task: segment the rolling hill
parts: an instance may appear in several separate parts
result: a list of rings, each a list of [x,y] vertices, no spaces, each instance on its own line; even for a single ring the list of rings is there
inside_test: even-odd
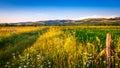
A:
[[[104,18],[89,18],[81,20],[51,20],[43,21],[29,22],[25,22],[11,23],[1,23],[0,25],[3,26],[12,25],[10,26],[15,25],[30,25],[41,26],[45,25],[43,26],[68,26],[77,25],[75,26],[79,25],[80,26],[85,25],[83,26],[88,25],[93,26],[91,25],[96,26],[101,26],[99,25],[103,26],[101,25],[105,26],[103,25],[109,25],[120,26],[120,17],[116,17],[114,18],[108,18],[110,19]]]

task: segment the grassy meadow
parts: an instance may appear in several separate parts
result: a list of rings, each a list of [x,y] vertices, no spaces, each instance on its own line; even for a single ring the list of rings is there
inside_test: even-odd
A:
[[[115,54],[112,50],[111,53],[111,67],[115,68],[119,68],[120,66],[120,26],[10,26],[6,27],[0,27],[0,68],[106,68],[106,59],[105,54],[98,59],[96,61],[96,58],[100,52],[104,49],[105,49],[106,43],[106,34],[109,33],[112,35],[112,44],[115,48],[116,52]]]

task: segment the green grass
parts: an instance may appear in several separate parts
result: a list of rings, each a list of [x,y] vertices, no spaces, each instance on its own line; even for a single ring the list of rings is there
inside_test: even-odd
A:
[[[0,53],[0,67],[3,67],[6,62],[12,60],[12,59],[14,55],[18,56],[20,54],[24,51],[24,49],[30,46],[37,40],[38,36],[39,35],[44,31],[47,29],[43,29],[43,31],[39,30],[34,31],[20,34],[16,35],[18,34],[14,34],[9,37],[3,38],[0,40],[0,50],[1,48]]]
[[[95,45],[95,49],[97,50],[97,54],[93,56],[97,57],[96,56],[106,47],[106,34],[109,33],[112,35],[112,44],[116,49],[117,51],[117,56],[118,54],[119,56],[120,50],[119,52],[120,42],[120,29],[112,28],[107,29],[109,28],[96,28],[98,29],[92,28],[85,28],[83,29],[75,29],[69,30],[65,30],[64,29],[65,33],[69,34],[74,35],[77,40],[76,40],[78,44],[81,43],[85,46],[83,47],[86,47],[88,42]],[[120,63],[119,63],[115,61],[119,58],[116,56],[116,53],[115,55],[112,51],[112,54],[111,54],[114,59],[112,57],[111,65],[113,67],[118,64],[119,66]],[[98,67],[101,67],[99,68],[104,67],[107,65],[103,64],[103,61],[105,61],[105,54],[104,56],[99,59],[101,60],[98,60],[99,64]],[[93,68],[95,65],[95,68],[96,68],[97,64],[94,65],[90,67]],[[89,48],[88,50],[90,50]]]
[[[94,62],[98,54],[105,48],[106,42],[106,34],[109,33],[112,35],[112,45],[114,46],[117,52],[115,55],[111,50],[111,67],[116,68],[114,67],[119,68],[120,66],[120,61],[118,56],[116,55],[120,55],[120,29],[118,28],[107,28],[92,28],[72,28],[72,25],[71,28],[64,27],[52,27],[44,29],[43,29],[40,31],[36,31],[25,33],[24,33],[17,35],[13,35],[9,37],[1,39],[0,42],[0,50],[1,48],[0,55],[0,59],[1,67],[14,68],[22,67],[23,68],[25,67],[30,68],[106,68],[106,62],[105,55],[104,55],[95,62]]]

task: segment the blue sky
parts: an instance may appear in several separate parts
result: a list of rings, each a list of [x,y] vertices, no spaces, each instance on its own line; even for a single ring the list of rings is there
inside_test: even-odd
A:
[[[111,17],[120,16],[120,0],[0,0],[0,23],[18,22],[27,21],[31,21],[48,20],[65,19],[71,19],[75,20],[82,19],[90,17],[92,18],[95,17],[104,17],[108,18]]]

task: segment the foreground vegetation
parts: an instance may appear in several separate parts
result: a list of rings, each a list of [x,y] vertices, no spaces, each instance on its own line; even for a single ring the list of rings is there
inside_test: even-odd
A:
[[[106,34],[109,33],[113,34],[112,35],[112,44],[114,45],[117,52],[118,53],[113,53],[112,51],[111,62],[111,67],[118,68],[120,67],[120,60],[118,54],[119,56],[120,50],[120,27],[104,26],[99,27],[94,26],[90,27],[80,26],[82,27],[74,26],[60,26],[62,27],[56,26],[53,26],[49,27],[39,28],[41,30],[36,29],[32,31],[24,32],[19,34],[13,35],[8,36],[10,37],[1,38],[0,43],[3,43],[1,44],[0,45],[0,66],[3,68],[26,68],[101,68],[101,67],[105,68],[106,66],[106,62],[105,55],[104,55],[100,58],[97,61],[96,58],[97,56],[105,47]]]

